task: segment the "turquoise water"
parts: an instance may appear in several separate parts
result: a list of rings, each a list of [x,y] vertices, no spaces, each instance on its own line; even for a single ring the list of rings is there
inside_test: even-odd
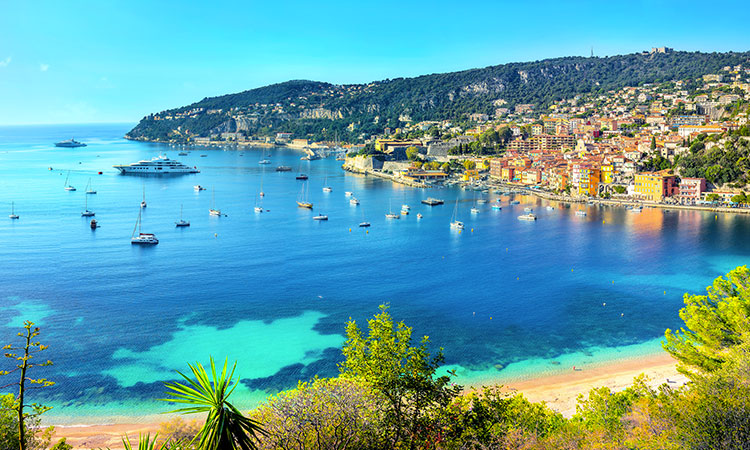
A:
[[[350,317],[362,322],[377,312],[378,305],[389,302],[392,314],[445,349],[446,363],[468,384],[553,373],[579,366],[657,352],[665,328],[678,326],[683,293],[701,291],[717,276],[748,260],[750,217],[648,209],[637,215],[615,207],[582,206],[589,214],[581,218],[563,204],[517,195],[520,205],[509,205],[504,195],[502,212],[480,204],[480,214],[469,214],[475,193],[456,189],[420,190],[343,172],[338,160],[301,161],[298,151],[271,149],[269,166],[259,165],[259,150],[193,149],[188,156],[177,156],[178,149],[163,145],[121,140],[130,124],[85,126],[0,127],[0,342],[10,342],[25,318],[39,322],[53,367],[38,371],[57,382],[56,387],[35,393],[35,400],[54,404],[47,420],[58,423],[139,421],[170,408],[153,400],[164,396],[163,383],[195,361],[235,359],[243,382],[235,401],[248,408],[274,391],[295,386],[298,379],[336,375],[345,323]],[[156,156],[161,153],[202,169],[200,174],[171,177],[121,176],[110,166]],[[143,231],[157,234],[161,244],[146,249],[129,243],[145,187],[148,206],[143,212]],[[303,185],[293,177],[298,170],[310,174],[309,193],[315,212],[297,208],[295,203]],[[93,232],[81,216],[89,177],[98,193],[87,200],[102,227]],[[411,216],[387,222],[384,214],[404,203],[412,205]],[[57,149],[51,143],[72,137],[90,144],[80,149]],[[460,234],[448,226],[457,198],[459,215],[468,227]],[[533,207],[540,220],[531,224],[516,220],[526,206]],[[263,214],[252,212],[262,183],[265,193]],[[430,208],[419,202],[429,196],[444,198],[446,205]],[[215,203],[227,216],[208,217],[214,191]],[[182,207],[190,228],[174,228]],[[351,206],[344,192],[353,191],[362,205]],[[329,222],[312,221],[316,212],[329,214]],[[276,173],[276,165],[291,165],[293,172]],[[12,200],[20,220],[8,220]],[[356,227],[363,219],[373,223],[368,231]],[[67,175],[76,192],[63,190]],[[193,191],[195,183],[208,187],[207,191]],[[331,185],[333,193],[322,193],[323,184]]]

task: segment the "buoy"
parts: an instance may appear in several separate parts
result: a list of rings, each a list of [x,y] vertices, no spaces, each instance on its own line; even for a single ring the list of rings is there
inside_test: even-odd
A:
[[[612,284],[614,284],[614,280],[612,280]]]
[[[571,272],[575,271],[573,270],[575,269],[571,268]]]
[[[369,234],[369,230],[366,230],[366,234]]]
[[[216,237],[219,235],[216,233],[213,235]]]
[[[490,320],[494,319],[492,318],[494,317],[490,317]]]
[[[475,229],[471,228],[471,232],[475,231],[473,230]]]
[[[519,277],[517,277],[517,280],[519,280]]]
[[[666,291],[664,291],[664,295],[666,295]]]
[[[351,228],[349,228],[349,232],[351,232]]]
[[[506,252],[508,252],[508,248],[506,248]]]
[[[473,312],[474,317],[476,314],[476,312]]]
[[[601,222],[604,224],[607,222],[604,220]]]
[[[624,313],[621,313],[621,317],[625,316],[624,315]]]
[[[603,306],[606,306],[606,302],[605,303],[604,301]]]

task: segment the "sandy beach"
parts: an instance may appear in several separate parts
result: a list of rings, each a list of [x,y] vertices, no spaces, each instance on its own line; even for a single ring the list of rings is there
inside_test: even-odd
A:
[[[530,400],[534,402],[544,401],[553,409],[569,418],[575,411],[576,398],[580,394],[584,394],[594,387],[606,386],[614,390],[622,390],[632,383],[633,378],[643,373],[650,377],[650,385],[655,387],[666,382],[674,387],[680,386],[688,380],[676,371],[676,362],[667,353],[655,355],[609,363],[592,368],[573,370],[567,373],[512,382],[505,385],[507,390],[521,392]],[[121,437],[126,434],[134,441],[140,433],[154,433],[161,427],[159,422],[151,423],[125,423],[105,425],[75,426],[57,426],[53,443],[63,436],[77,450],[105,448],[122,449]]]

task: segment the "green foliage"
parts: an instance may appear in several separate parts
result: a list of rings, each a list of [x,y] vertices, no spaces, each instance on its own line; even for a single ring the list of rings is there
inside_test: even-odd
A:
[[[347,339],[342,350],[345,361],[339,365],[343,377],[358,378],[369,384],[383,399],[384,415],[382,431],[392,446],[401,443],[411,448],[433,436],[430,414],[448,405],[460,391],[461,387],[450,383],[449,375],[437,376],[437,371],[443,361],[442,348],[432,357],[428,349],[429,338],[424,336],[418,346],[411,346],[412,330],[402,322],[395,324],[387,310],[388,306],[382,305],[378,314],[368,321],[368,333],[365,337],[354,320],[349,321],[346,328]]]
[[[476,169],[476,164],[474,161],[470,160],[465,160],[467,161],[464,161],[463,165],[466,170],[472,170]]]
[[[417,147],[413,146],[409,146],[406,150],[406,156],[409,160],[414,161],[416,161],[420,156]]]
[[[684,177],[691,177],[704,178],[711,183],[719,185],[735,182],[746,183],[750,180],[750,141],[731,135],[716,136],[726,140],[723,147],[718,145],[707,150],[705,143],[708,139],[704,136],[691,143],[690,152],[680,159],[678,163],[681,169],[680,173]]]
[[[239,383],[239,376],[232,386],[236,363],[228,374],[228,363],[226,359],[221,372],[218,376],[213,358],[210,358],[211,378],[201,364],[189,365],[194,377],[194,380],[179,372],[177,373],[186,380],[187,384],[172,382],[164,383],[172,397],[163,401],[189,405],[170,412],[186,414],[199,413],[207,414],[206,422],[194,440],[198,440],[198,447],[202,450],[245,450],[257,448],[255,441],[258,434],[262,434],[263,430],[258,423],[246,417],[227,400],[233,391]]]
[[[684,297],[685,307],[680,310],[680,317],[686,325],[675,332],[667,328],[663,348],[680,362],[678,370],[694,378],[701,373],[717,372],[727,360],[727,352],[748,338],[750,331],[750,272],[746,266],[740,266],[723,277],[716,278],[711,286],[706,288],[707,295],[690,295],[686,293]]]
[[[664,170],[672,168],[672,163],[668,159],[661,156],[662,155],[658,155],[651,158],[639,165],[640,171],[644,171],[648,172]]]
[[[608,387],[592,388],[586,397],[579,395],[573,420],[580,421],[589,430],[602,429],[612,436],[624,437],[624,426],[621,419],[628,413],[636,400],[646,396],[652,396],[653,392],[647,387],[645,377],[641,375],[634,379],[633,385],[620,392],[613,392]]]
[[[370,386],[358,379],[341,378],[317,379],[307,383],[300,382],[297,388],[277,394],[252,412],[252,417],[257,421],[263,423],[267,433],[261,438],[259,448],[264,449],[302,449],[311,448],[334,449],[363,449],[379,447],[382,440],[380,429],[382,415],[381,406],[382,400]]]
[[[67,445],[66,438],[62,437],[50,450],[71,450],[73,449],[72,445],[68,444]]]
[[[749,200],[748,199],[747,195],[743,192],[742,193],[735,195],[731,197],[731,201],[734,203],[743,204],[747,204]]]
[[[710,193],[706,195],[706,200],[710,202],[716,202],[720,201],[721,197],[717,194],[715,193]]]
[[[52,361],[48,360],[44,362],[37,363],[33,362],[34,358],[49,347],[34,340],[40,333],[40,329],[30,321],[24,321],[24,332],[19,332],[18,336],[22,338],[23,345],[19,347],[8,344],[2,348],[7,351],[4,356],[14,361],[14,369],[0,371],[0,376],[15,374],[19,375],[19,381],[1,386],[0,389],[18,385],[18,396],[12,408],[17,414],[17,439],[20,450],[25,450],[39,444],[36,434],[39,430],[39,417],[51,408],[36,403],[26,404],[27,389],[50,387],[56,383],[44,378],[29,378],[29,371],[37,367],[44,367],[52,365]],[[48,433],[42,438],[48,441],[49,433]],[[31,413],[24,411],[28,408],[32,409]],[[23,352],[20,356],[15,352]]]

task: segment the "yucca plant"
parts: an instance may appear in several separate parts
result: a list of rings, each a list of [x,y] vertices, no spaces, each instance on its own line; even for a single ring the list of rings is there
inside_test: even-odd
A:
[[[218,378],[213,358],[210,358],[211,378],[199,362],[194,365],[188,364],[193,374],[194,380],[178,371],[177,373],[185,379],[188,383],[169,382],[165,383],[172,398],[162,399],[165,401],[189,405],[169,412],[182,414],[203,413],[207,414],[206,422],[191,443],[197,442],[197,449],[202,450],[257,450],[256,440],[259,434],[265,433],[258,423],[246,417],[227,400],[239,383],[239,377],[233,382],[236,362],[228,375],[228,361],[225,360],[223,368]]]
[[[180,440],[168,441],[159,445],[157,445],[158,434],[156,434],[152,440],[149,433],[147,434],[140,434],[137,444],[135,448],[127,435],[127,433],[122,439],[124,450],[186,450],[187,448],[184,441]],[[108,447],[107,450],[111,450]]]

